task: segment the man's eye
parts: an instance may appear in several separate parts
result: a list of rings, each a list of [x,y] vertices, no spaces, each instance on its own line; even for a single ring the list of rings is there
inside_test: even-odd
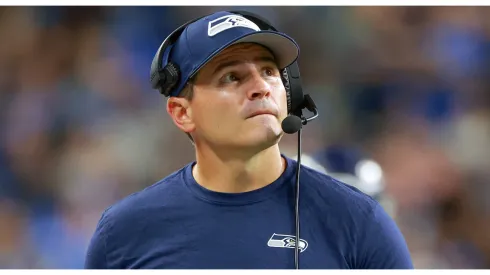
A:
[[[226,74],[222,79],[223,82],[227,83],[237,81],[239,80],[237,76],[232,73],[228,73],[230,74]]]
[[[266,68],[265,67],[264,72],[267,76],[273,76],[277,75],[277,71],[274,69],[270,68]]]

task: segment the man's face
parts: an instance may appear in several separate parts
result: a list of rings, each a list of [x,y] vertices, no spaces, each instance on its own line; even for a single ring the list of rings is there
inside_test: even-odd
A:
[[[263,47],[255,44],[237,44],[223,51],[200,70],[193,84],[194,96],[192,100],[184,102],[187,116],[186,125],[179,128],[192,133],[196,143],[203,142],[213,146],[237,147],[262,150],[277,143],[282,135],[281,121],[287,116],[287,105],[286,92],[281,79],[280,72],[271,53]]]

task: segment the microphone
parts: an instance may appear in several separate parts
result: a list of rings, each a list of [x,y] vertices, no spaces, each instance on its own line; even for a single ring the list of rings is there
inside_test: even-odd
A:
[[[295,268],[299,270],[299,248],[300,236],[299,203],[299,182],[300,176],[301,158],[301,154],[302,150],[301,147],[302,143],[301,136],[302,125],[306,125],[310,121],[318,117],[318,111],[315,104],[309,95],[304,95],[304,100],[303,104],[299,110],[295,114],[287,116],[282,122],[281,125],[284,132],[288,134],[292,134],[298,132],[298,143],[297,147],[298,151],[297,157],[296,176],[295,208],[295,247]],[[307,118],[303,117],[301,109],[303,109],[304,107],[314,114]]]
[[[292,134],[297,132],[301,129],[302,125],[302,119],[295,115],[289,115],[283,120],[281,125],[284,132],[288,134]]]

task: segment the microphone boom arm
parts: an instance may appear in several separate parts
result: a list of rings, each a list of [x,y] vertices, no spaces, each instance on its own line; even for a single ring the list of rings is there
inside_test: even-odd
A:
[[[314,114],[311,116],[307,118],[302,117],[302,124],[305,125],[310,121],[311,121],[318,117],[319,114],[318,113],[317,109],[314,109],[313,112]]]
[[[313,120],[318,117],[319,114],[316,105],[310,96],[311,95],[305,94],[304,97],[303,108],[300,109],[302,109],[306,108],[308,110],[313,113],[313,115],[307,118],[306,118],[303,116],[301,110],[300,112],[300,116],[302,120],[302,125],[306,125],[309,122]]]

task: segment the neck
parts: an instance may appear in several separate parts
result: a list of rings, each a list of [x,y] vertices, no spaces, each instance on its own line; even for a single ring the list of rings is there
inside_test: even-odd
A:
[[[263,187],[273,182],[278,179],[286,168],[286,160],[282,158],[277,144],[251,156],[238,156],[225,153],[219,153],[214,150],[200,150],[196,147],[196,164],[193,169],[193,175],[195,179],[199,184],[207,189],[218,192],[229,193],[238,193],[252,191]]]

